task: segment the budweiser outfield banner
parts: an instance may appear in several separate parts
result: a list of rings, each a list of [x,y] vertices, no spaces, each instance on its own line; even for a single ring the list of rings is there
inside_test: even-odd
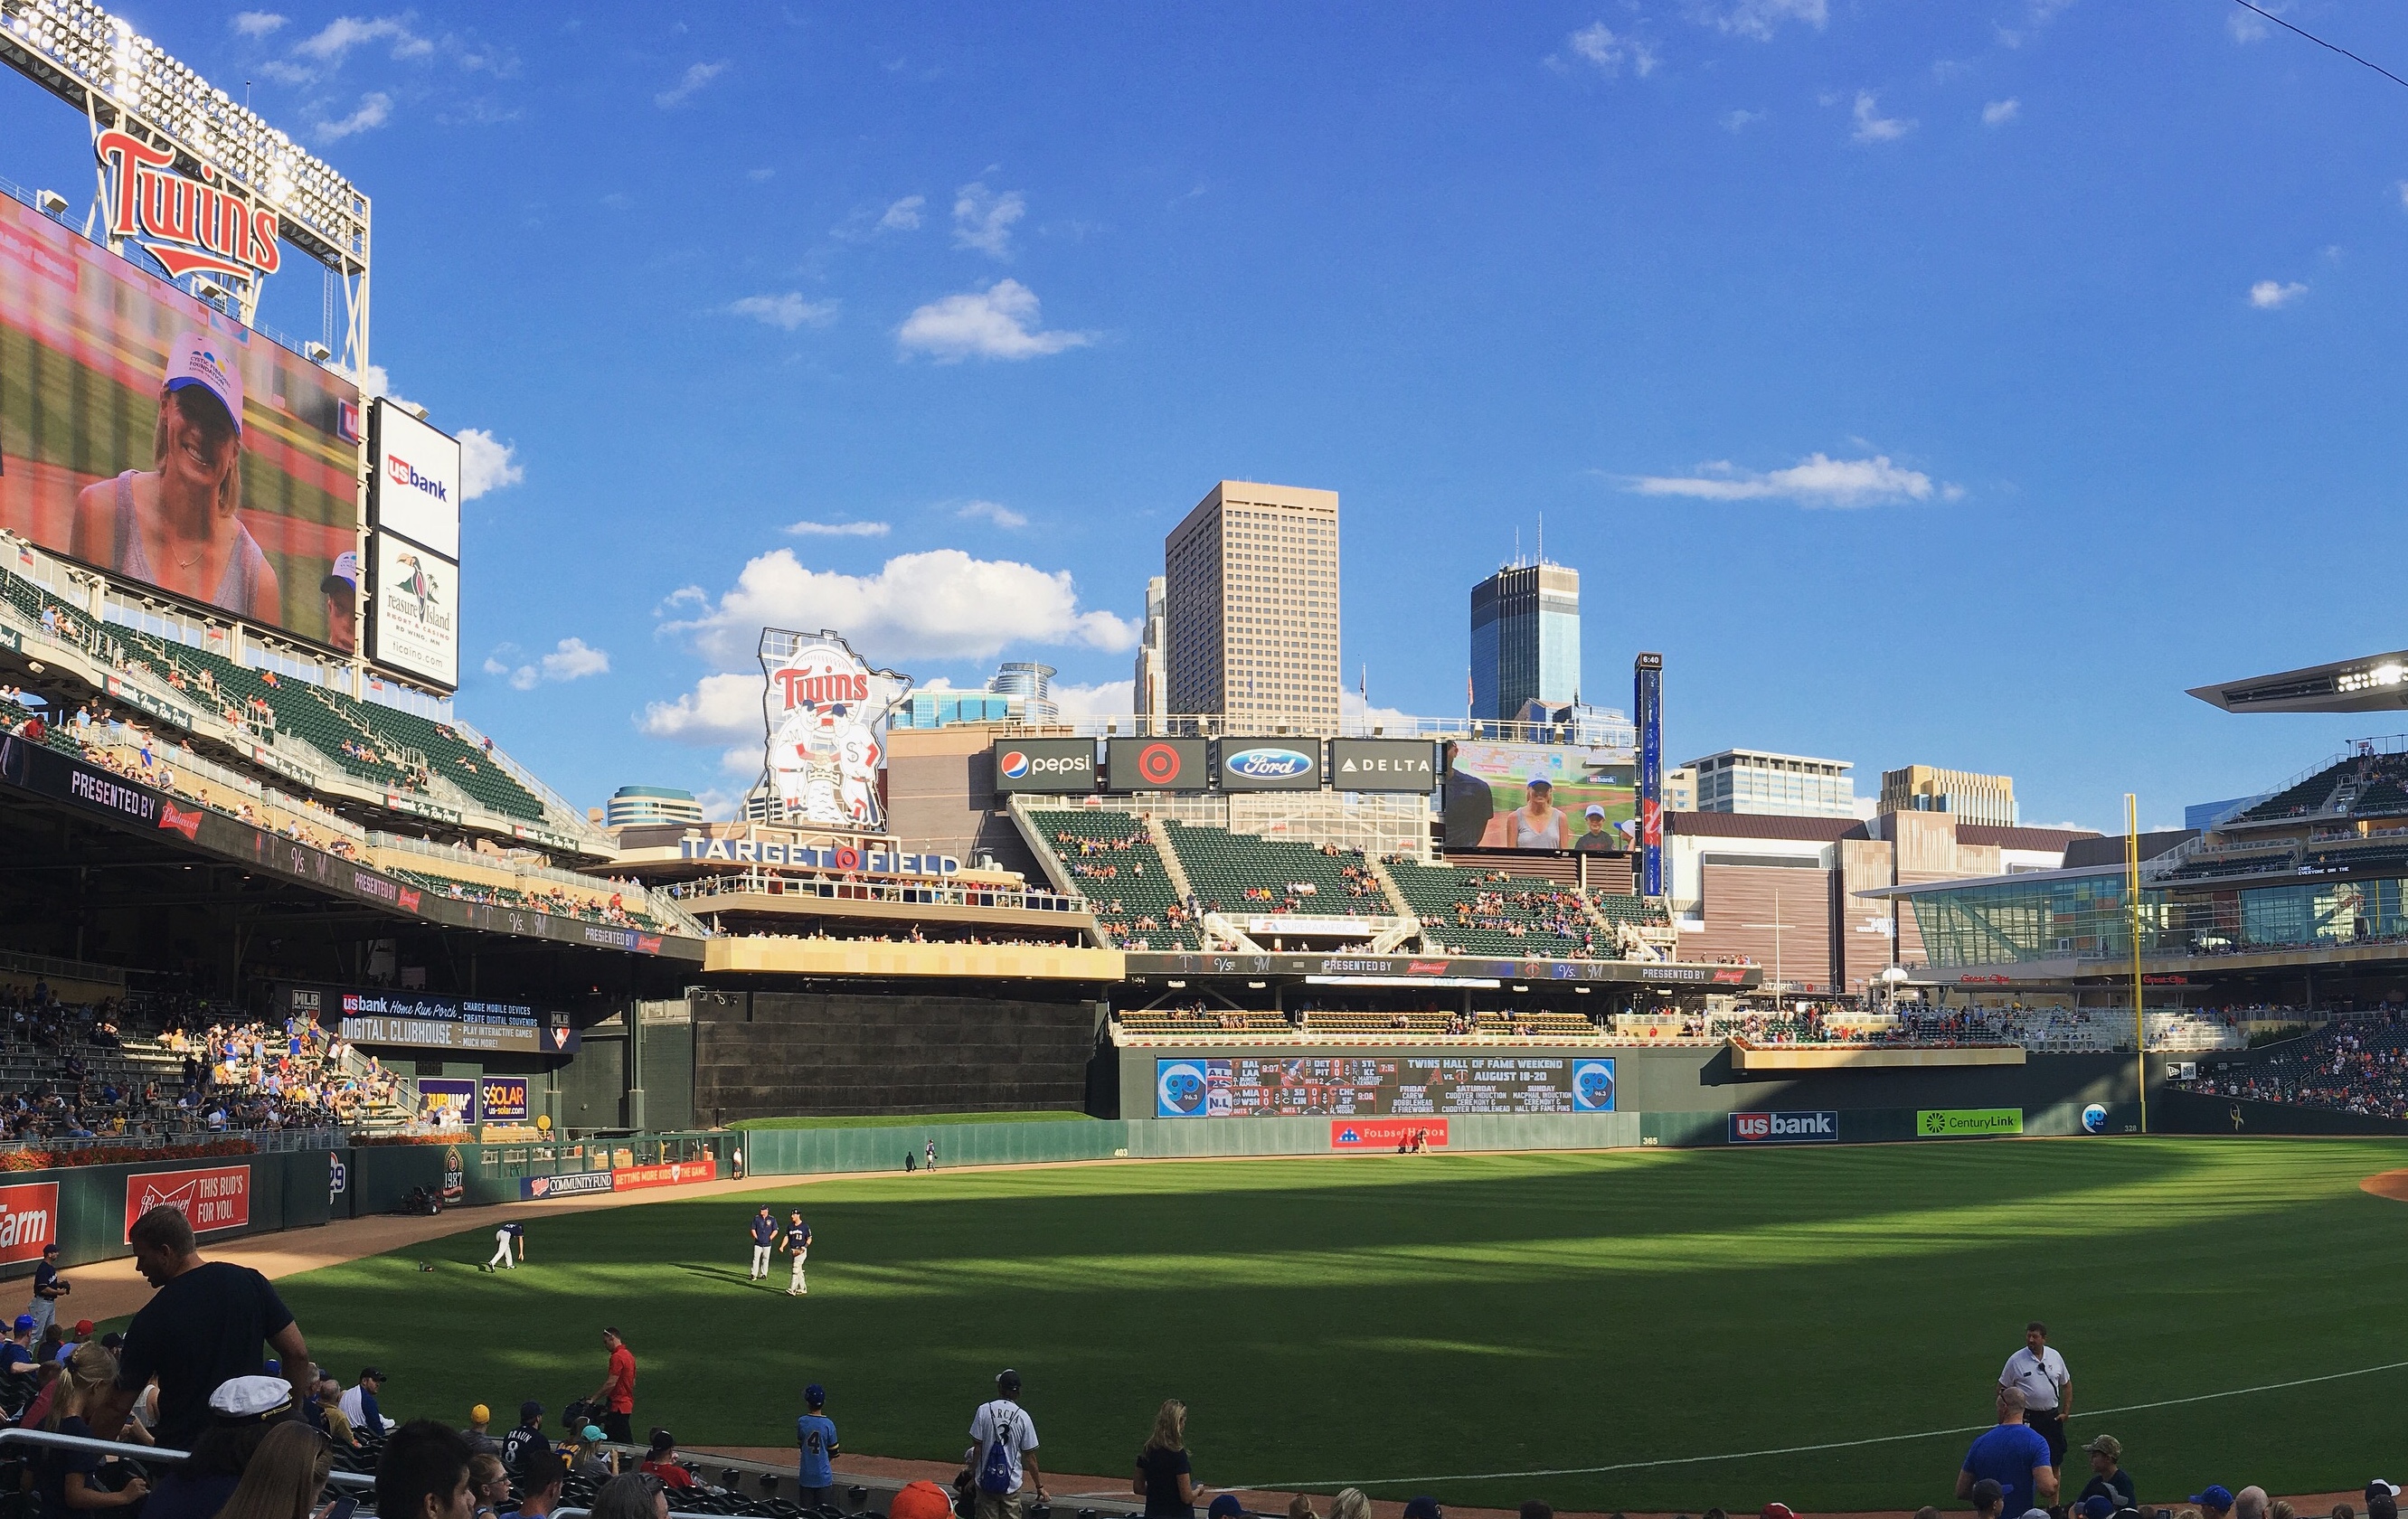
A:
[[[250,1226],[251,1168],[248,1164],[135,1173],[126,1177],[124,1227],[128,1241],[132,1226],[143,1214],[160,1206],[174,1207],[187,1215],[195,1235]]]

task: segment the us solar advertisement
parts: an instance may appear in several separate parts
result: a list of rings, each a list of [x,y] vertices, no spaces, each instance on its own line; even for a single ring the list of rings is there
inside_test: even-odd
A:
[[[1169,1057],[1156,1059],[1156,1118],[1194,1118],[1503,1115],[1598,1113],[1615,1111],[1615,1061],[1609,1057],[1527,1055],[1372,1055],[1350,1056]]]

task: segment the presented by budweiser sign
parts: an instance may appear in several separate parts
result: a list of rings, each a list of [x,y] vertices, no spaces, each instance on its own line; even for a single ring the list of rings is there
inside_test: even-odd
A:
[[[108,130],[95,136],[94,149],[109,184],[108,233],[112,239],[133,239],[157,258],[173,279],[198,273],[217,273],[253,282],[278,271],[281,260],[277,211],[258,206],[217,183],[214,168],[203,164],[198,180],[171,171],[176,155],[121,130]]]

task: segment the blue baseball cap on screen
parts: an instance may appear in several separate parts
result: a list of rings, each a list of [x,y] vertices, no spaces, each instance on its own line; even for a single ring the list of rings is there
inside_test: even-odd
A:
[[[2200,1492],[2191,1496],[2189,1501],[2200,1504],[2204,1507],[2229,1511],[2233,1506],[2233,1496],[2229,1489],[2220,1484],[2212,1484]]]

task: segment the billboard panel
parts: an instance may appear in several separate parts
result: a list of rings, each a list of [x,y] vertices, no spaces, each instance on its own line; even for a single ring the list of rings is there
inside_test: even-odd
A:
[[[462,998],[444,995],[392,990],[358,991],[293,987],[286,1003],[294,1016],[315,1012],[322,1025],[338,1019],[341,1037],[356,1044],[488,1053],[568,1054],[582,1043],[565,1011],[540,1010],[529,1004]]]
[[[1306,1116],[1398,1116],[1608,1112],[1614,1107],[1613,1060],[1545,1055],[1451,1055],[1286,1056],[1156,1058],[1157,1118]]]
[[[458,566],[449,560],[383,531],[372,539],[373,585],[368,618],[370,658],[382,666],[452,690],[458,684]]]
[[[370,497],[374,526],[398,535],[455,563],[460,557],[461,449],[459,443],[385,397],[372,404],[370,422]]]
[[[124,1239],[130,1242],[130,1230],[143,1214],[159,1206],[172,1207],[185,1213],[195,1235],[250,1225],[250,1165],[225,1166],[131,1173],[125,1178]]]
[[[1328,741],[1328,782],[1336,790],[1354,792],[1429,793],[1436,789],[1440,776],[1436,745],[1427,739],[1335,738]]]
[[[1107,740],[1108,781],[1111,791],[1202,792],[1209,787],[1211,773],[1208,740],[1193,738],[1112,738]]]
[[[1627,837],[1617,826],[1636,815],[1636,758],[1628,749],[1459,740],[1450,742],[1444,795],[1445,846],[1450,849],[1628,849]],[[1527,812],[1532,781],[1544,779],[1552,795],[1551,812],[1543,821]],[[1592,830],[1584,810],[1592,804],[1601,808],[1600,826]],[[1598,842],[1583,846],[1583,836],[1596,836]]]
[[[1069,794],[1090,792],[1096,788],[1095,743],[1089,738],[998,739],[993,746],[995,789],[998,793]]]
[[[0,1265],[26,1263],[38,1260],[44,1246],[59,1240],[58,1182],[45,1182],[0,1186]]]
[[[358,390],[346,380],[284,349],[15,200],[0,196],[0,524],[44,548],[194,603],[316,642],[349,649],[354,591],[343,585],[337,561],[356,550],[361,432]]]
[[[1319,789],[1323,781],[1322,744],[1316,738],[1232,738],[1218,740],[1216,770],[1221,790],[1236,792]]]
[[[489,1123],[514,1123],[525,1121],[528,1116],[527,1080],[523,1076],[484,1076],[480,1078],[477,1106],[480,1121]]]
[[[877,829],[884,822],[879,778],[885,767],[888,717],[908,694],[912,679],[893,671],[870,668],[839,634],[825,629],[812,635],[765,627],[758,648],[766,679],[767,774],[788,820]]]

